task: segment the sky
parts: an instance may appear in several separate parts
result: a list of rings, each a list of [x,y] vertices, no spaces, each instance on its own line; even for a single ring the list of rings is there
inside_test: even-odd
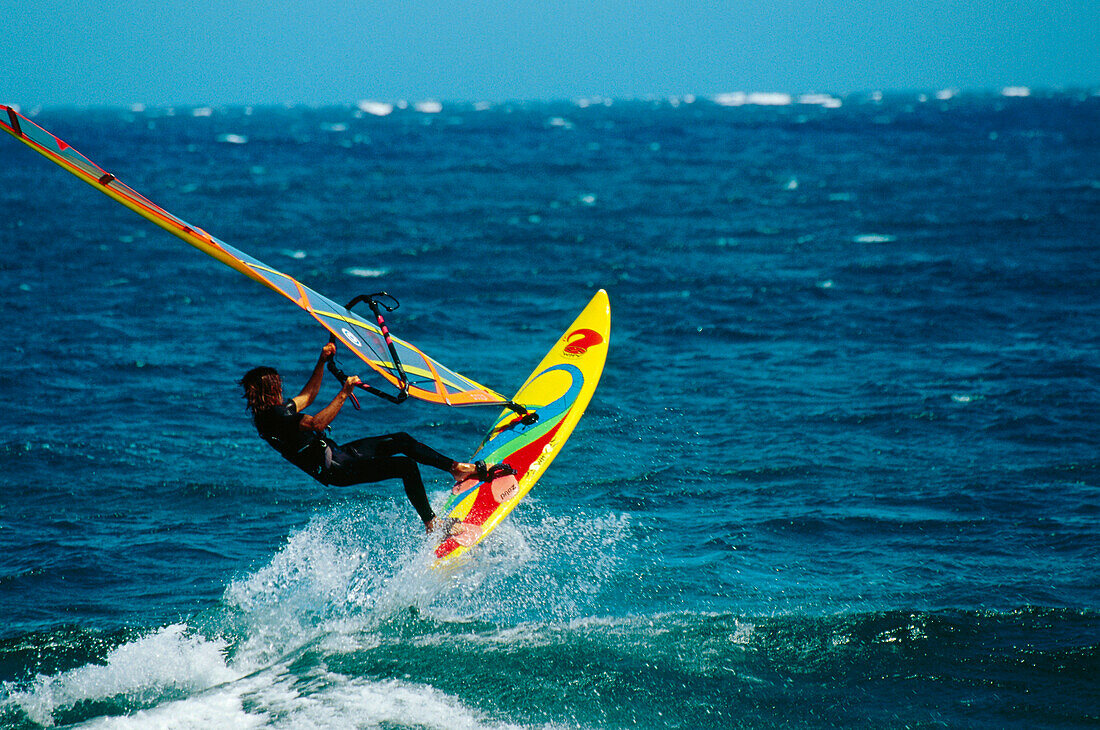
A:
[[[997,90],[1007,86],[1100,90],[1100,0],[846,0],[186,0],[1,0],[0,35],[6,67],[0,78],[0,102],[25,106],[81,106],[353,103],[361,99],[466,101],[547,100],[589,97],[707,96],[727,92],[843,93],[869,91]]]

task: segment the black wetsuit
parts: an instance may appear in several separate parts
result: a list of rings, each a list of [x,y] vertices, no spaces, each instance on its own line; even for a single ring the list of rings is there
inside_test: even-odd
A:
[[[260,435],[287,459],[325,485],[346,486],[395,478],[402,479],[406,494],[423,521],[427,523],[434,517],[417,464],[424,464],[447,472],[452,468],[453,461],[403,432],[357,440],[343,445],[334,444],[319,433],[300,427],[302,416],[292,400],[256,412],[254,422]]]

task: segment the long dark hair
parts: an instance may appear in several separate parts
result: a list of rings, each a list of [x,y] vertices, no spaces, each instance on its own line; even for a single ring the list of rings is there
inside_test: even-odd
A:
[[[239,383],[244,389],[244,397],[246,401],[246,406],[254,417],[260,411],[266,408],[282,404],[282,389],[281,378],[276,369],[268,366],[261,366],[252,369],[246,373]]]

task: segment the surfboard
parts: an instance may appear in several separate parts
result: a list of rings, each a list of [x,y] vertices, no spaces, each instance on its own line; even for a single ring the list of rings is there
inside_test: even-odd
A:
[[[522,417],[511,410],[505,409],[491,427],[472,457],[490,464],[506,464],[516,471],[514,475],[491,476],[486,482],[472,478],[456,484],[444,507],[449,525],[435,552],[434,568],[458,565],[470,549],[485,539],[524,498],[553,461],[577,425],[592,397],[604,367],[610,338],[610,304],[606,292],[600,289],[580,314],[536,367],[512,400],[536,412],[539,417],[535,423],[525,424]]]

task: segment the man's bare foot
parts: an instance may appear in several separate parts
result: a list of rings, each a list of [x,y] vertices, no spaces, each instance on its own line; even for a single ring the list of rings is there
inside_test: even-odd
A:
[[[477,468],[475,464],[460,462],[454,462],[450,472],[453,477],[458,481],[462,481],[475,476],[477,472]]]

